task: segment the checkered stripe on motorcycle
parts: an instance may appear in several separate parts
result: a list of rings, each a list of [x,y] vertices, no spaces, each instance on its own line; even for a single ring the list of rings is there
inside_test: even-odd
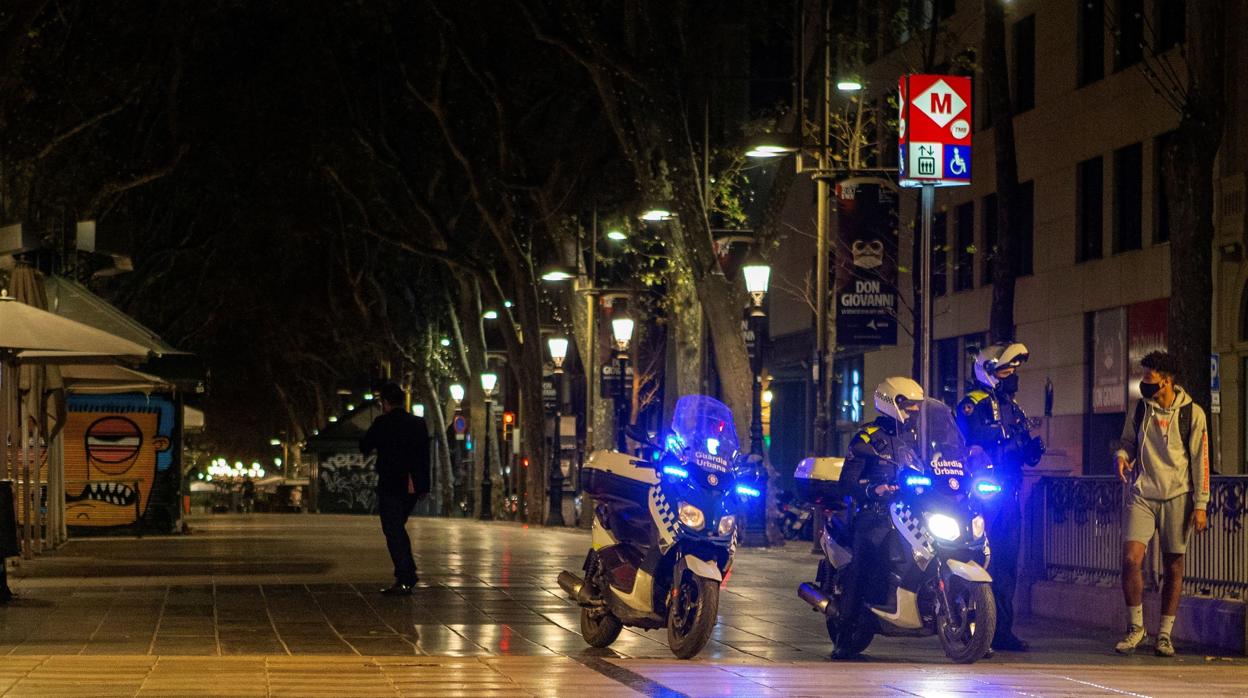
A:
[[[933,537],[924,529],[920,520],[913,516],[909,508],[896,503],[893,507],[897,519],[905,529],[901,532],[915,542],[929,549],[933,549]]]
[[[670,505],[659,487],[655,486],[651,488],[650,493],[655,509],[658,513],[660,518],[669,531],[675,532],[675,525],[678,519],[677,514]]]

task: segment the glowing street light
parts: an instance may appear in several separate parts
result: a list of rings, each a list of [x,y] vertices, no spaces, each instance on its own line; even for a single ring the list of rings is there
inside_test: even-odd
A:
[[[612,319],[612,335],[618,350],[622,354],[626,354],[635,328],[635,321],[628,314],[621,313]]]
[[[617,242],[621,242],[627,240],[628,237],[626,233],[620,230],[611,230],[606,233],[606,237],[610,240]]]
[[[465,389],[462,384],[454,383],[449,386],[449,391],[452,398],[456,403],[462,402],[465,396]]]
[[[498,375],[491,372],[485,372],[480,375],[481,385],[487,395],[492,395],[497,385]]]
[[[490,320],[494,320],[498,318],[498,314],[497,310],[493,309],[487,309],[483,314],[483,319]]]
[[[663,209],[651,209],[642,213],[640,217],[643,220],[651,222],[666,221],[674,217],[674,214],[670,211]]]
[[[761,317],[765,315],[763,308],[763,299],[768,290],[771,267],[759,256],[754,253],[742,268],[747,290],[751,296],[752,302],[750,313],[752,317]]]
[[[556,374],[562,373],[563,369],[563,364],[566,358],[569,344],[569,340],[565,337],[553,336],[548,338],[547,342]]]

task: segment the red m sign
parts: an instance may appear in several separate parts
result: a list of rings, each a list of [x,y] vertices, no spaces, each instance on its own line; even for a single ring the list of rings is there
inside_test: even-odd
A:
[[[942,93],[934,92],[930,94],[931,100],[931,106],[930,110],[933,114],[938,113],[950,114],[952,111],[952,93],[948,92]]]

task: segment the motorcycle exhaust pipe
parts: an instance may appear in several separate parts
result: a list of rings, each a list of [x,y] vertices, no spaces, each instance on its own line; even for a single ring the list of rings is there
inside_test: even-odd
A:
[[[557,580],[560,587],[573,599],[578,599],[578,595],[584,585],[583,580],[570,572],[566,571],[561,571]]]
[[[826,613],[831,600],[820,590],[809,582],[802,582],[798,588],[798,594],[801,599],[811,605],[813,609],[821,613]]]

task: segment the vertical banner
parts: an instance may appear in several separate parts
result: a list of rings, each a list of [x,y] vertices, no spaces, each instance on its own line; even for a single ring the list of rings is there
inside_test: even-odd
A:
[[[897,341],[897,317],[898,192],[889,181],[873,178],[850,178],[836,184],[838,235],[836,284],[836,328],[838,344],[864,346],[896,345]]]
[[[1161,298],[1131,305],[1127,310],[1128,320],[1128,342],[1130,379],[1128,384],[1130,399],[1135,400],[1141,398],[1138,383],[1143,374],[1139,363],[1149,352],[1166,350],[1167,342],[1166,324],[1169,299]]]
[[[1126,348],[1127,316],[1125,308],[1120,308],[1098,311],[1093,318],[1093,383],[1092,402],[1093,414],[1126,412],[1127,352]]]

